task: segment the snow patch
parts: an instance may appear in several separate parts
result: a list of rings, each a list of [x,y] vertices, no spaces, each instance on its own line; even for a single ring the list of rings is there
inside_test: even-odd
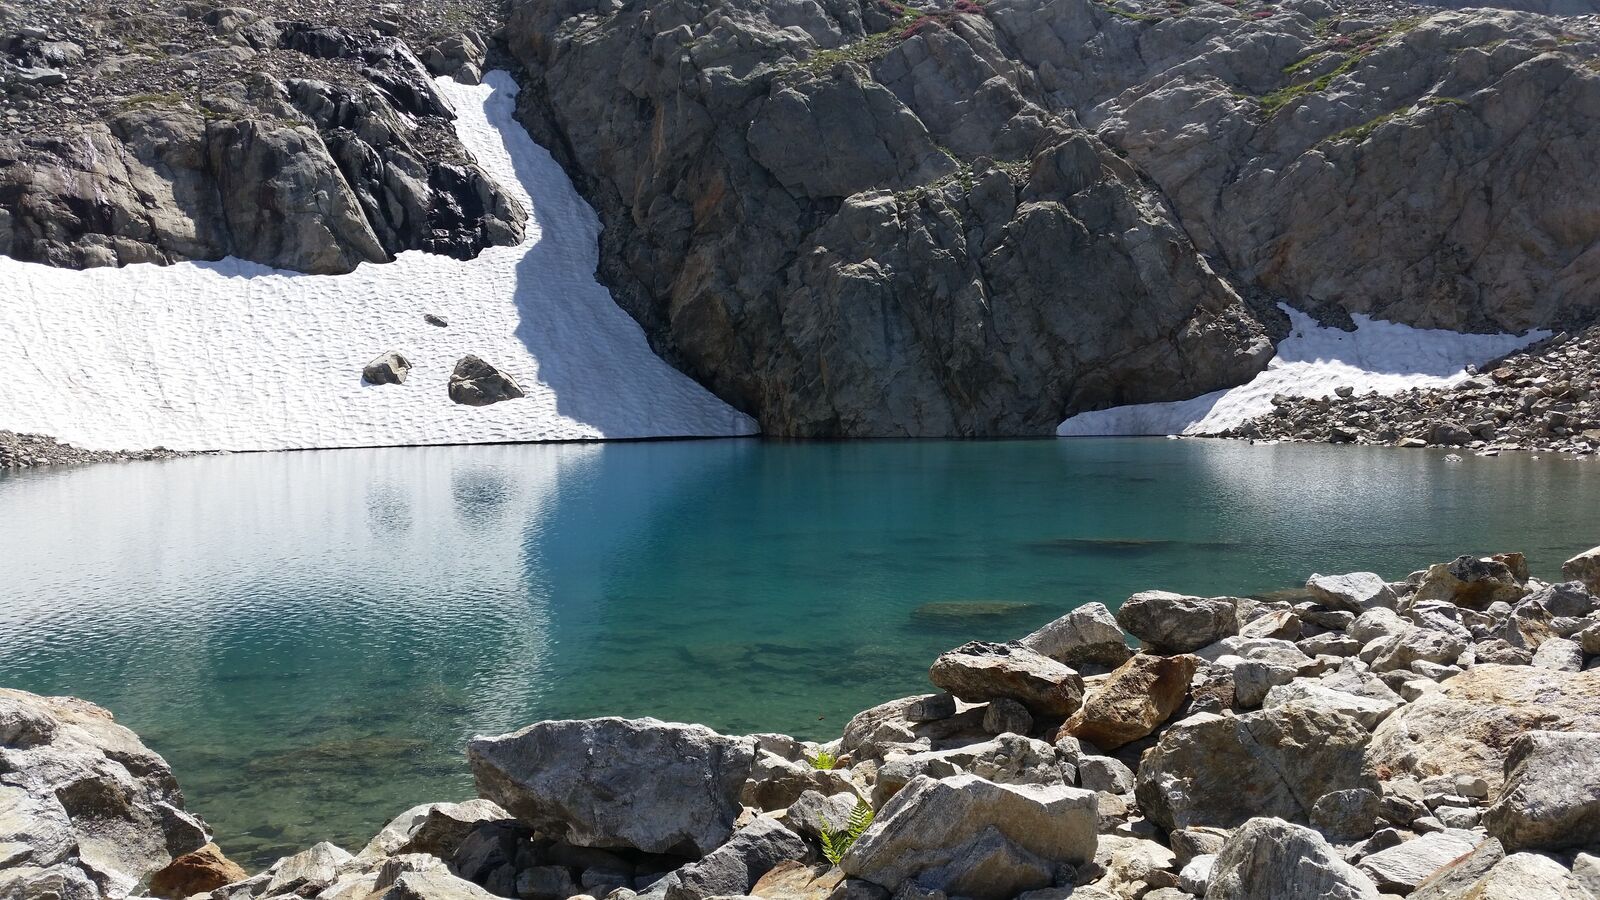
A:
[[[1246,384],[1182,401],[1141,404],[1077,414],[1058,426],[1057,436],[1204,434],[1228,429],[1272,410],[1270,399],[1276,394],[1305,397],[1325,397],[1346,384],[1360,393],[1374,391],[1388,395],[1412,388],[1438,388],[1466,380],[1465,366],[1486,362],[1549,336],[1549,331],[1532,331],[1522,336],[1503,334],[1469,334],[1411,327],[1358,314],[1352,316],[1357,328],[1352,333],[1318,325],[1310,316],[1281,303],[1291,320],[1291,329],[1265,370]]]
[[[513,118],[517,86],[505,72],[491,72],[480,87],[438,78],[439,90],[458,112],[457,131],[481,167],[530,211],[526,240],[517,247],[490,247],[469,263],[418,251],[341,276],[304,275],[237,260],[72,271],[0,258],[0,428],[47,434],[91,450],[150,448],[249,450],[754,434],[757,425],[654,355],[639,327],[595,280],[600,223],[561,169]],[[445,386],[458,358],[474,354],[514,376],[528,396],[485,408],[464,407],[449,401]],[[389,349],[405,354],[413,365],[405,385],[366,386],[361,380],[362,366]],[[425,312],[445,317],[447,329],[424,323]]]

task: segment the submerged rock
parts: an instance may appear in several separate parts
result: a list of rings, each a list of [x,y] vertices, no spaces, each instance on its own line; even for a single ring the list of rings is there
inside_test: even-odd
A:
[[[578,846],[632,848],[653,853],[703,856],[720,846],[731,835],[740,811],[739,795],[754,762],[754,739],[722,736],[702,726],[666,723],[653,719],[600,718],[542,722],[504,736],[476,738],[468,745],[468,757],[480,795],[499,804],[527,826],[560,834]]]

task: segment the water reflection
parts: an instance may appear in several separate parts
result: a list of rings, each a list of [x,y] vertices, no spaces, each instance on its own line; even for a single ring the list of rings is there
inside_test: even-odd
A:
[[[1599,463],[1517,457],[1449,462],[1430,452],[1141,440],[979,443],[762,444],[743,441],[610,445],[479,446],[214,457],[0,477],[0,683],[42,692],[78,694],[107,705],[172,760],[195,806],[212,821],[229,852],[257,862],[329,835],[354,846],[401,807],[470,792],[460,754],[466,738],[557,715],[650,714],[737,729],[833,736],[854,709],[917,689],[934,654],[964,638],[1010,638],[1087,600],[1114,601],[1149,586],[1201,593],[1269,591],[1299,583],[1312,571],[1376,570],[1395,577],[1429,560],[1509,548],[1527,550],[1537,571],[1552,575],[1564,557],[1600,542]]]

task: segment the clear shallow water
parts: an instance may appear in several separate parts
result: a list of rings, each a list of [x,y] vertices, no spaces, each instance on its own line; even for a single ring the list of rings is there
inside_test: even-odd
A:
[[[460,748],[472,734],[505,731],[544,717],[625,714],[703,722],[728,731],[780,730],[826,740],[859,708],[924,688],[923,672],[939,651],[971,638],[1013,638],[1081,603],[1158,587],[1197,593],[1263,592],[1300,584],[1309,573],[1373,569],[1391,577],[1459,554],[1521,549],[1547,578],[1573,553],[1600,543],[1600,463],[1518,456],[1450,462],[1427,451],[1109,439],[1056,441],[767,444],[753,441],[417,448],[209,457],[0,477],[0,685],[85,697],[107,706],[173,764],[189,798],[234,857],[258,864],[326,838],[356,849],[392,815],[416,802],[472,795]]]

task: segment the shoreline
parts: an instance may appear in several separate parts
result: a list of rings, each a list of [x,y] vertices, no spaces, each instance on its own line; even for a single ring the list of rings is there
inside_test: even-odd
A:
[[[347,900],[383,894],[392,900],[646,898],[662,900],[931,897],[1183,900],[1187,897],[1455,897],[1437,886],[1569,885],[1571,898],[1600,887],[1600,794],[1560,775],[1600,771],[1600,547],[1567,561],[1559,585],[1531,578],[1521,554],[1456,558],[1391,583],[1372,573],[1311,577],[1295,601],[1138,592],[1116,612],[1092,602],[1011,643],[970,642],[941,655],[928,674],[934,692],[890,701],[857,713],[837,739],[820,744],[778,735],[723,736],[703,726],[611,718],[540,722],[508,735],[475,738],[466,750],[481,798],[466,803],[426,804],[403,813],[358,852],[322,843],[243,878],[188,813],[167,764],[91,703],[0,690],[0,756],[29,826],[0,837],[1,885],[78,884],[74,900],[136,895],[148,881],[170,898]],[[114,781],[134,799],[121,825],[50,800],[60,778]]]

